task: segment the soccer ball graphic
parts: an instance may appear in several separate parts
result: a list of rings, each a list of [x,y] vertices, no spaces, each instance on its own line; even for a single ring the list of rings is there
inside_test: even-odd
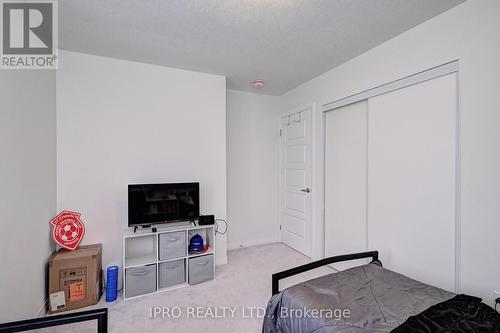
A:
[[[60,238],[64,241],[68,241],[70,242],[77,238],[78,234],[78,227],[75,223],[71,222],[70,222],[66,224],[60,229]]]
[[[66,211],[66,210],[61,212],[49,222],[53,227],[52,231],[52,235],[54,240],[58,245],[67,250],[76,250],[84,235],[85,227],[83,223],[80,218],[81,214],[77,212],[70,211]]]

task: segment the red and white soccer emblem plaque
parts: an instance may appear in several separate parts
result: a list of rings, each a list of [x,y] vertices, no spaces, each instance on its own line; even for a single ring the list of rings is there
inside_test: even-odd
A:
[[[62,211],[54,218],[49,222],[53,225],[52,232],[52,236],[55,242],[63,248],[70,250],[75,250],[80,243],[84,235],[85,231],[85,227],[83,223],[80,218],[81,214],[77,212],[67,211]]]

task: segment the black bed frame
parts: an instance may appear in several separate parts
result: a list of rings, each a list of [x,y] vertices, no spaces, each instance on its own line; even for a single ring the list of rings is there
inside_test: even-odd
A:
[[[295,275],[326,265],[341,262],[359,259],[368,258],[372,258],[372,262],[378,262],[380,265],[381,263],[378,258],[378,251],[368,251],[370,252],[365,252],[350,254],[335,256],[326,258],[303,265],[286,270],[281,272],[276,273],[272,275],[272,295],[279,293],[279,280]]]
[[[81,312],[70,313],[61,315],[44,317],[8,323],[0,324],[0,333],[21,332],[44,328],[57,326],[92,320],[97,320],[97,333],[107,333],[108,329],[107,328],[108,312],[107,308],[102,308],[100,309],[92,310]]]

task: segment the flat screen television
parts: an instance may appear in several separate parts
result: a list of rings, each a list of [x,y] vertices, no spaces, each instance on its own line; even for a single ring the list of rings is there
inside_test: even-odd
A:
[[[150,184],[128,185],[128,223],[129,227],[155,225],[173,222],[190,221],[199,218],[199,183],[172,183],[168,184]]]

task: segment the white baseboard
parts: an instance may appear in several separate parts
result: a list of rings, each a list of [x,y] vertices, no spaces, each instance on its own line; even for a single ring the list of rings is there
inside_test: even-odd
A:
[[[232,250],[254,246],[263,245],[279,242],[279,240],[275,238],[270,238],[266,239],[259,239],[243,241],[232,243],[228,243],[228,247],[227,245],[228,250]]]
[[[227,255],[225,256],[216,256],[216,266],[219,266],[224,265],[228,263],[228,259]]]

